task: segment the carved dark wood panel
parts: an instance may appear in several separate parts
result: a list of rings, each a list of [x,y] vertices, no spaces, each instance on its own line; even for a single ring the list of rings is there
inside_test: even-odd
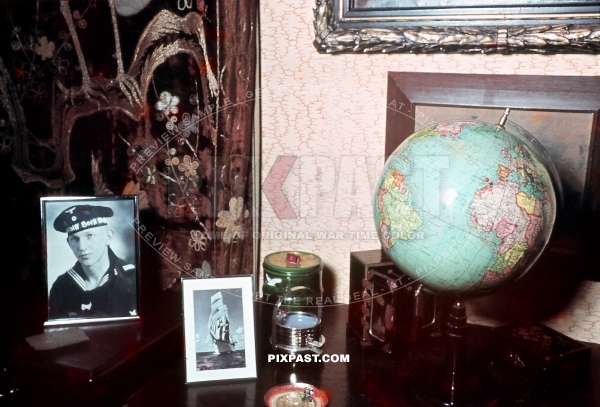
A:
[[[16,325],[39,326],[38,307],[44,314],[43,260],[41,242],[39,198],[43,196],[139,195],[140,215],[135,225],[141,242],[142,306],[155,307],[155,294],[179,290],[179,278],[252,273],[254,266],[252,232],[252,132],[253,126],[257,17],[257,1],[209,0],[58,0],[38,1],[5,1],[0,4],[0,173],[3,179],[0,226],[13,234],[10,242],[1,247],[2,255],[15,265],[6,275],[2,290],[2,318]],[[24,301],[37,302],[27,323],[17,320],[9,310]]]

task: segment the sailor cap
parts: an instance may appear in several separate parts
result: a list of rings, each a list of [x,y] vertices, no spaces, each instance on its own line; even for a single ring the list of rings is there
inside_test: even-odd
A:
[[[74,206],[71,206],[60,213],[54,222],[54,227],[57,231],[67,233],[69,236],[80,231],[109,224],[107,218],[111,217],[115,214],[111,208],[102,206],[86,205],[78,205]]]

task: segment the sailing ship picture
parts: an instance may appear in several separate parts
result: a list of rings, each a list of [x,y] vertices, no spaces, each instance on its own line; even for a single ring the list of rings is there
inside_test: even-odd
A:
[[[237,368],[246,367],[242,297],[242,289],[229,289],[227,290],[202,290],[194,292],[195,319],[196,329],[195,333],[196,367],[197,371]]]
[[[186,372],[186,382],[226,380],[256,378],[256,360],[253,291],[253,275],[240,275],[214,278],[182,278]]]

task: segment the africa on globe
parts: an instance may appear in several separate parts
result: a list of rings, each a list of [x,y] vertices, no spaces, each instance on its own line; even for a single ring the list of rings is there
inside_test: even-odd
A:
[[[383,248],[398,267],[413,279],[436,291],[464,295],[475,295],[490,292],[514,281],[526,273],[541,254],[549,240],[556,217],[557,199],[547,161],[526,140],[510,133],[503,126],[471,121],[447,121],[428,126],[407,138],[393,153],[386,162],[374,195],[374,216],[376,226]]]

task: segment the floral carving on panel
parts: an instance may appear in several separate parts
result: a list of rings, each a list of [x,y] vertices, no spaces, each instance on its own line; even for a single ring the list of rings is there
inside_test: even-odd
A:
[[[0,43],[0,159],[10,160],[10,165],[24,184],[42,186],[45,195],[139,195],[140,215],[135,224],[141,241],[142,258],[162,273],[163,287],[170,287],[182,276],[194,277],[229,273],[227,255],[220,245],[242,239],[247,231],[249,181],[232,192],[226,177],[230,155],[251,156],[251,123],[240,126],[230,105],[226,115],[221,113],[227,105],[224,100],[236,100],[250,111],[253,103],[239,98],[254,90],[253,82],[233,79],[240,72],[254,72],[254,41],[243,40],[254,36],[254,31],[240,31],[242,40],[234,47],[219,42],[216,32],[224,28],[232,36],[238,27],[216,13],[218,1],[194,0],[142,0],[135,2],[112,0],[85,1],[81,0],[10,0],[10,7],[0,8],[0,30],[7,44]],[[234,13],[247,13],[230,20],[235,22],[254,17],[255,6],[244,4]],[[249,54],[248,66],[242,69],[237,64]],[[217,228],[225,228],[221,242],[217,242]],[[235,142],[229,124],[237,125]]]
[[[237,238],[242,239],[244,238],[244,224],[245,220],[249,215],[249,211],[244,208],[244,202],[243,198],[240,197],[236,198],[231,198],[229,202],[229,210],[223,210],[218,213],[218,219],[215,226],[225,229],[223,236],[223,241],[229,244]]]

